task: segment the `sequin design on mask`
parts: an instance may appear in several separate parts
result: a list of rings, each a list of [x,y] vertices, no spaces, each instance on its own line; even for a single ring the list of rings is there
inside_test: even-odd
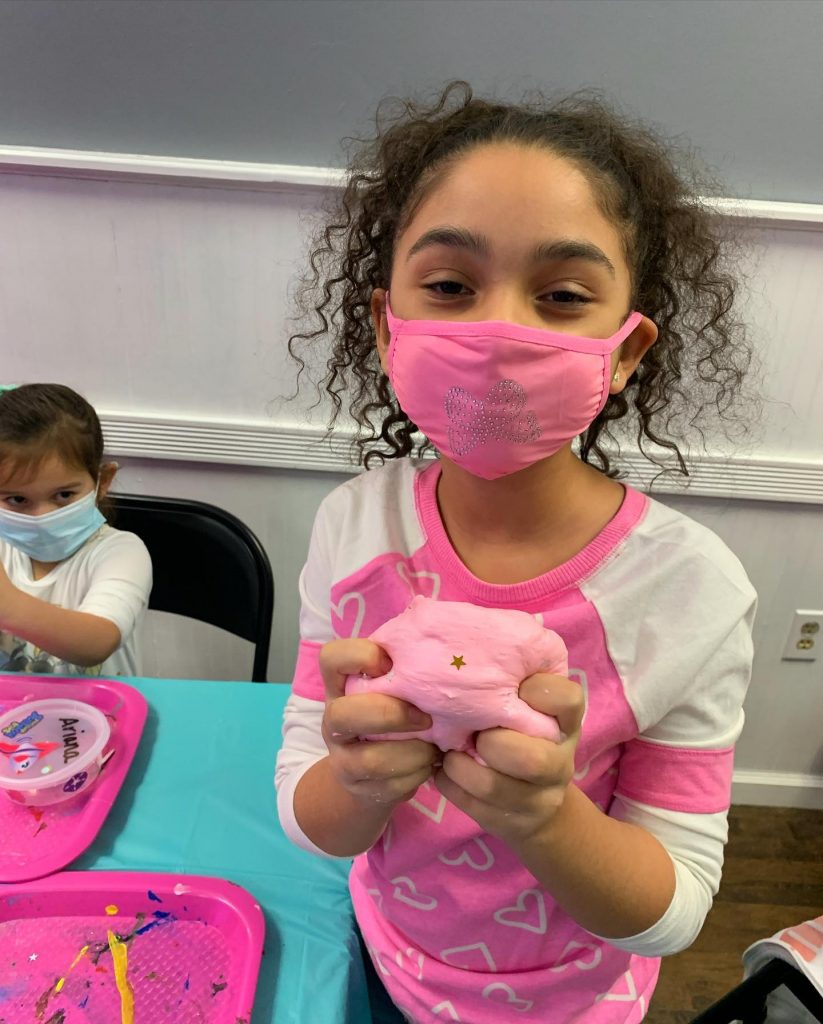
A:
[[[456,455],[465,455],[491,440],[506,441],[521,444],[529,443],[540,437],[541,431],[534,411],[524,410],[527,400],[526,392],[520,384],[510,379],[504,379],[491,386],[484,399],[477,399],[461,386],[455,386],[448,389],[445,398],[445,410],[450,423],[448,438],[452,452]]]

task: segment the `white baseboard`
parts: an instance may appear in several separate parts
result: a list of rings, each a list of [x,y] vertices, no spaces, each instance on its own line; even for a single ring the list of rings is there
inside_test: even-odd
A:
[[[754,770],[736,770],[733,775],[732,804],[784,807],[823,810],[823,776]]]
[[[112,456],[348,473],[355,471],[349,457],[351,436],[344,431],[337,431],[326,441],[323,429],[293,424],[266,424],[238,421],[204,420],[104,411],[100,413],[107,453]],[[685,479],[675,474],[662,476],[652,484],[656,472],[637,450],[625,450],[619,462],[627,483],[654,494],[686,494],[697,496],[823,505],[823,461],[749,457],[724,457],[703,453],[688,456],[690,478]]]

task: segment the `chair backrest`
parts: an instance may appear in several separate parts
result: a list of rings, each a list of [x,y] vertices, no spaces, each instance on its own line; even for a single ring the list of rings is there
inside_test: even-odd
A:
[[[220,627],[255,644],[252,680],[265,682],[274,603],[274,583],[269,559],[255,534],[238,518],[224,510],[209,504],[183,499],[120,494],[111,494],[115,527],[137,534],[146,545],[153,561],[154,580],[149,608],[179,614]]]

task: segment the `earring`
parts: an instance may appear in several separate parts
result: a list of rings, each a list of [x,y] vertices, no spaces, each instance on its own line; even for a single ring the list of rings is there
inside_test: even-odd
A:
[[[619,381],[620,375],[620,374],[619,370],[614,373],[612,380],[615,382]]]

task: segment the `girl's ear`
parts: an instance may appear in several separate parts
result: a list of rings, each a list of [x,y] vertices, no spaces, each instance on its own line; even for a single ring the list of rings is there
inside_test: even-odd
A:
[[[116,461],[102,464],[98,481],[98,500],[103,499],[108,492],[120,465]]]
[[[616,351],[612,358],[612,378],[609,389],[610,394],[617,394],[621,392],[648,350],[656,342],[658,335],[658,329],[652,320],[644,316],[642,320]]]
[[[371,313],[375,334],[377,350],[383,372],[387,374],[387,357],[390,341],[390,333],[385,311],[387,291],[381,288],[377,288],[372,292],[371,303]]]

